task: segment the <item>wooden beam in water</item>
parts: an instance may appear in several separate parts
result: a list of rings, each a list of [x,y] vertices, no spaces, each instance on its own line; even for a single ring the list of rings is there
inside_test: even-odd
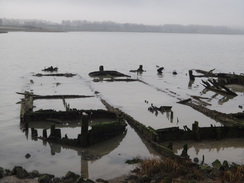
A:
[[[37,99],[55,99],[70,98],[85,98],[94,97],[94,95],[37,95],[32,93],[28,93],[16,92],[17,94],[24,95],[32,96],[34,100]]]

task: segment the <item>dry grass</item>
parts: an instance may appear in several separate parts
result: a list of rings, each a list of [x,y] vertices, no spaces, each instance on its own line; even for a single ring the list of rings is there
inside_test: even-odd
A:
[[[181,159],[183,160],[176,160],[169,158],[164,158],[162,159],[144,159],[140,161],[137,168],[137,172],[136,172],[139,177],[146,176],[150,177],[152,180],[156,180],[156,182],[176,182],[174,183],[183,182],[202,182],[223,183],[244,183],[244,165],[238,165],[223,169],[222,168],[218,169],[211,168],[207,171],[202,170],[198,165],[194,164],[189,160]]]
[[[233,168],[224,172],[223,181],[224,182],[239,183],[243,183],[244,181],[244,165],[240,166],[235,167],[237,168]]]
[[[203,175],[199,168],[192,163],[191,161],[185,160],[178,161],[169,158],[166,158],[162,159],[145,159],[141,161],[140,161],[139,165],[138,169],[139,167],[138,175],[146,175],[150,177],[160,177],[160,179],[170,178],[171,179],[179,179],[184,178],[184,180],[199,180],[203,179]]]

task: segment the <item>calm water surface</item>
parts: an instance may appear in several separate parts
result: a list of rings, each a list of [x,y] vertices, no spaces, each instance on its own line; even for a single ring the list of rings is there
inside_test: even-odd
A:
[[[243,110],[238,106],[244,106],[243,90],[238,91],[238,96],[234,98],[218,95],[213,92],[205,92],[199,79],[189,86],[188,69],[198,69],[209,70],[213,69],[217,72],[234,72],[239,74],[244,72],[244,36],[232,35],[176,34],[130,33],[92,33],[88,32],[76,33],[27,33],[20,32],[16,33],[0,34],[0,61],[1,65],[0,82],[0,135],[0,152],[1,166],[11,169],[15,165],[21,165],[30,171],[36,169],[42,172],[46,172],[61,176],[69,170],[86,175],[91,178],[111,178],[126,173],[134,167],[123,164],[127,160],[136,156],[149,157],[158,156],[146,143],[142,141],[130,126],[127,127],[127,133],[121,136],[88,149],[91,153],[98,154],[101,158],[93,161],[85,161],[81,159],[81,155],[86,149],[73,149],[52,144],[44,144],[40,140],[34,141],[27,137],[19,128],[19,113],[20,107],[17,103],[22,98],[14,92],[21,92],[32,89],[35,94],[80,94],[89,95],[96,91],[100,91],[100,97],[105,99],[111,104],[126,112],[142,123],[155,129],[176,126],[182,128],[185,124],[191,128],[191,124],[197,120],[201,126],[220,125],[219,123],[187,107],[175,103],[181,99],[185,99],[192,95],[200,95],[210,98],[206,101],[211,104],[209,108],[224,112],[239,112]],[[191,143],[189,151],[192,158],[198,156],[200,160],[204,153],[206,162],[210,163],[217,158],[221,160],[226,160],[244,164],[244,139],[231,140],[212,142]],[[129,75],[133,78],[139,78],[146,83],[129,83],[93,82],[88,73],[98,69],[99,65],[104,65],[105,69],[112,70],[117,70]],[[33,73],[38,73],[44,68],[52,65],[58,67],[60,72],[68,72],[79,74],[71,80],[66,78],[54,78],[50,79],[34,78],[34,86],[29,83]],[[68,101],[73,107],[82,108],[105,109],[98,98],[79,101]],[[167,114],[152,114],[147,110],[151,103],[156,106],[171,105],[174,113],[172,120]],[[38,100],[36,110],[43,108],[52,108],[63,109],[58,100],[47,103]],[[128,71],[132,69],[136,69],[142,64],[146,71],[141,76]],[[156,71],[156,65],[166,67],[162,75],[158,75]],[[79,129],[73,128],[64,128],[65,133],[79,133]],[[180,147],[177,142],[175,151],[179,153]],[[57,87],[53,87],[53,83],[63,83]],[[25,159],[27,153],[31,154],[31,158]],[[175,70],[179,73],[175,76],[171,73]],[[150,103],[145,103],[146,99]]]

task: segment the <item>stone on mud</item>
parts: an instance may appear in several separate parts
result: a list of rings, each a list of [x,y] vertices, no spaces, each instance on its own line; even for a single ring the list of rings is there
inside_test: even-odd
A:
[[[75,182],[80,176],[79,175],[74,173],[75,172],[68,171],[65,176],[64,179],[66,180]]]
[[[42,183],[50,183],[55,176],[50,174],[45,174],[41,175],[38,179],[39,182]]]
[[[216,169],[218,169],[222,166],[220,161],[217,159],[212,163],[212,166]]]
[[[35,178],[40,176],[40,174],[38,170],[34,170],[30,172],[29,175],[30,178]]]
[[[4,177],[4,170],[1,166],[0,169],[0,179]]]
[[[22,167],[20,166],[16,166],[12,169],[11,174],[16,176],[16,177],[21,179],[29,177],[29,173]]]

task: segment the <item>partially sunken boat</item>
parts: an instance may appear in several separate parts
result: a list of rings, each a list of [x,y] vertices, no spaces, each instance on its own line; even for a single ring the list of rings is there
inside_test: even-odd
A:
[[[94,77],[131,77],[131,76],[121,73],[117,71],[111,70],[104,70],[104,68],[105,67],[101,66],[99,67],[99,71],[90,72],[89,75],[89,76]]]
[[[76,100],[84,98],[91,99],[96,96],[90,95],[76,95],[72,94],[64,95],[65,94],[59,95],[55,94],[39,95],[28,91],[23,92],[18,92],[16,93],[25,96],[21,99],[20,122],[20,128],[28,134],[28,130],[31,129],[31,135],[33,139],[41,139],[45,141],[50,141],[54,143],[68,146],[85,147],[92,145],[99,142],[107,140],[120,135],[126,132],[126,124],[122,117],[119,116],[115,113],[102,109],[89,109],[71,108],[69,103],[70,99]],[[63,106],[60,111],[53,108],[44,109],[46,108],[41,108],[38,110],[34,110],[34,108],[39,108],[38,101],[40,101],[41,99],[43,103],[50,103],[50,100],[54,101],[60,101],[60,105],[63,101]],[[78,133],[76,138],[70,138],[66,133],[63,137],[60,130],[69,126],[71,126],[76,128],[80,128],[80,133]],[[42,131],[42,136],[38,136],[38,129]],[[32,82],[33,89],[35,89],[35,82]],[[52,75],[42,75],[48,77],[55,77]],[[63,78],[58,78],[61,83]],[[39,76],[38,78],[39,82],[41,79]],[[52,84],[56,86],[56,83]],[[50,133],[48,136],[48,130]],[[39,84],[36,85],[39,87]]]

